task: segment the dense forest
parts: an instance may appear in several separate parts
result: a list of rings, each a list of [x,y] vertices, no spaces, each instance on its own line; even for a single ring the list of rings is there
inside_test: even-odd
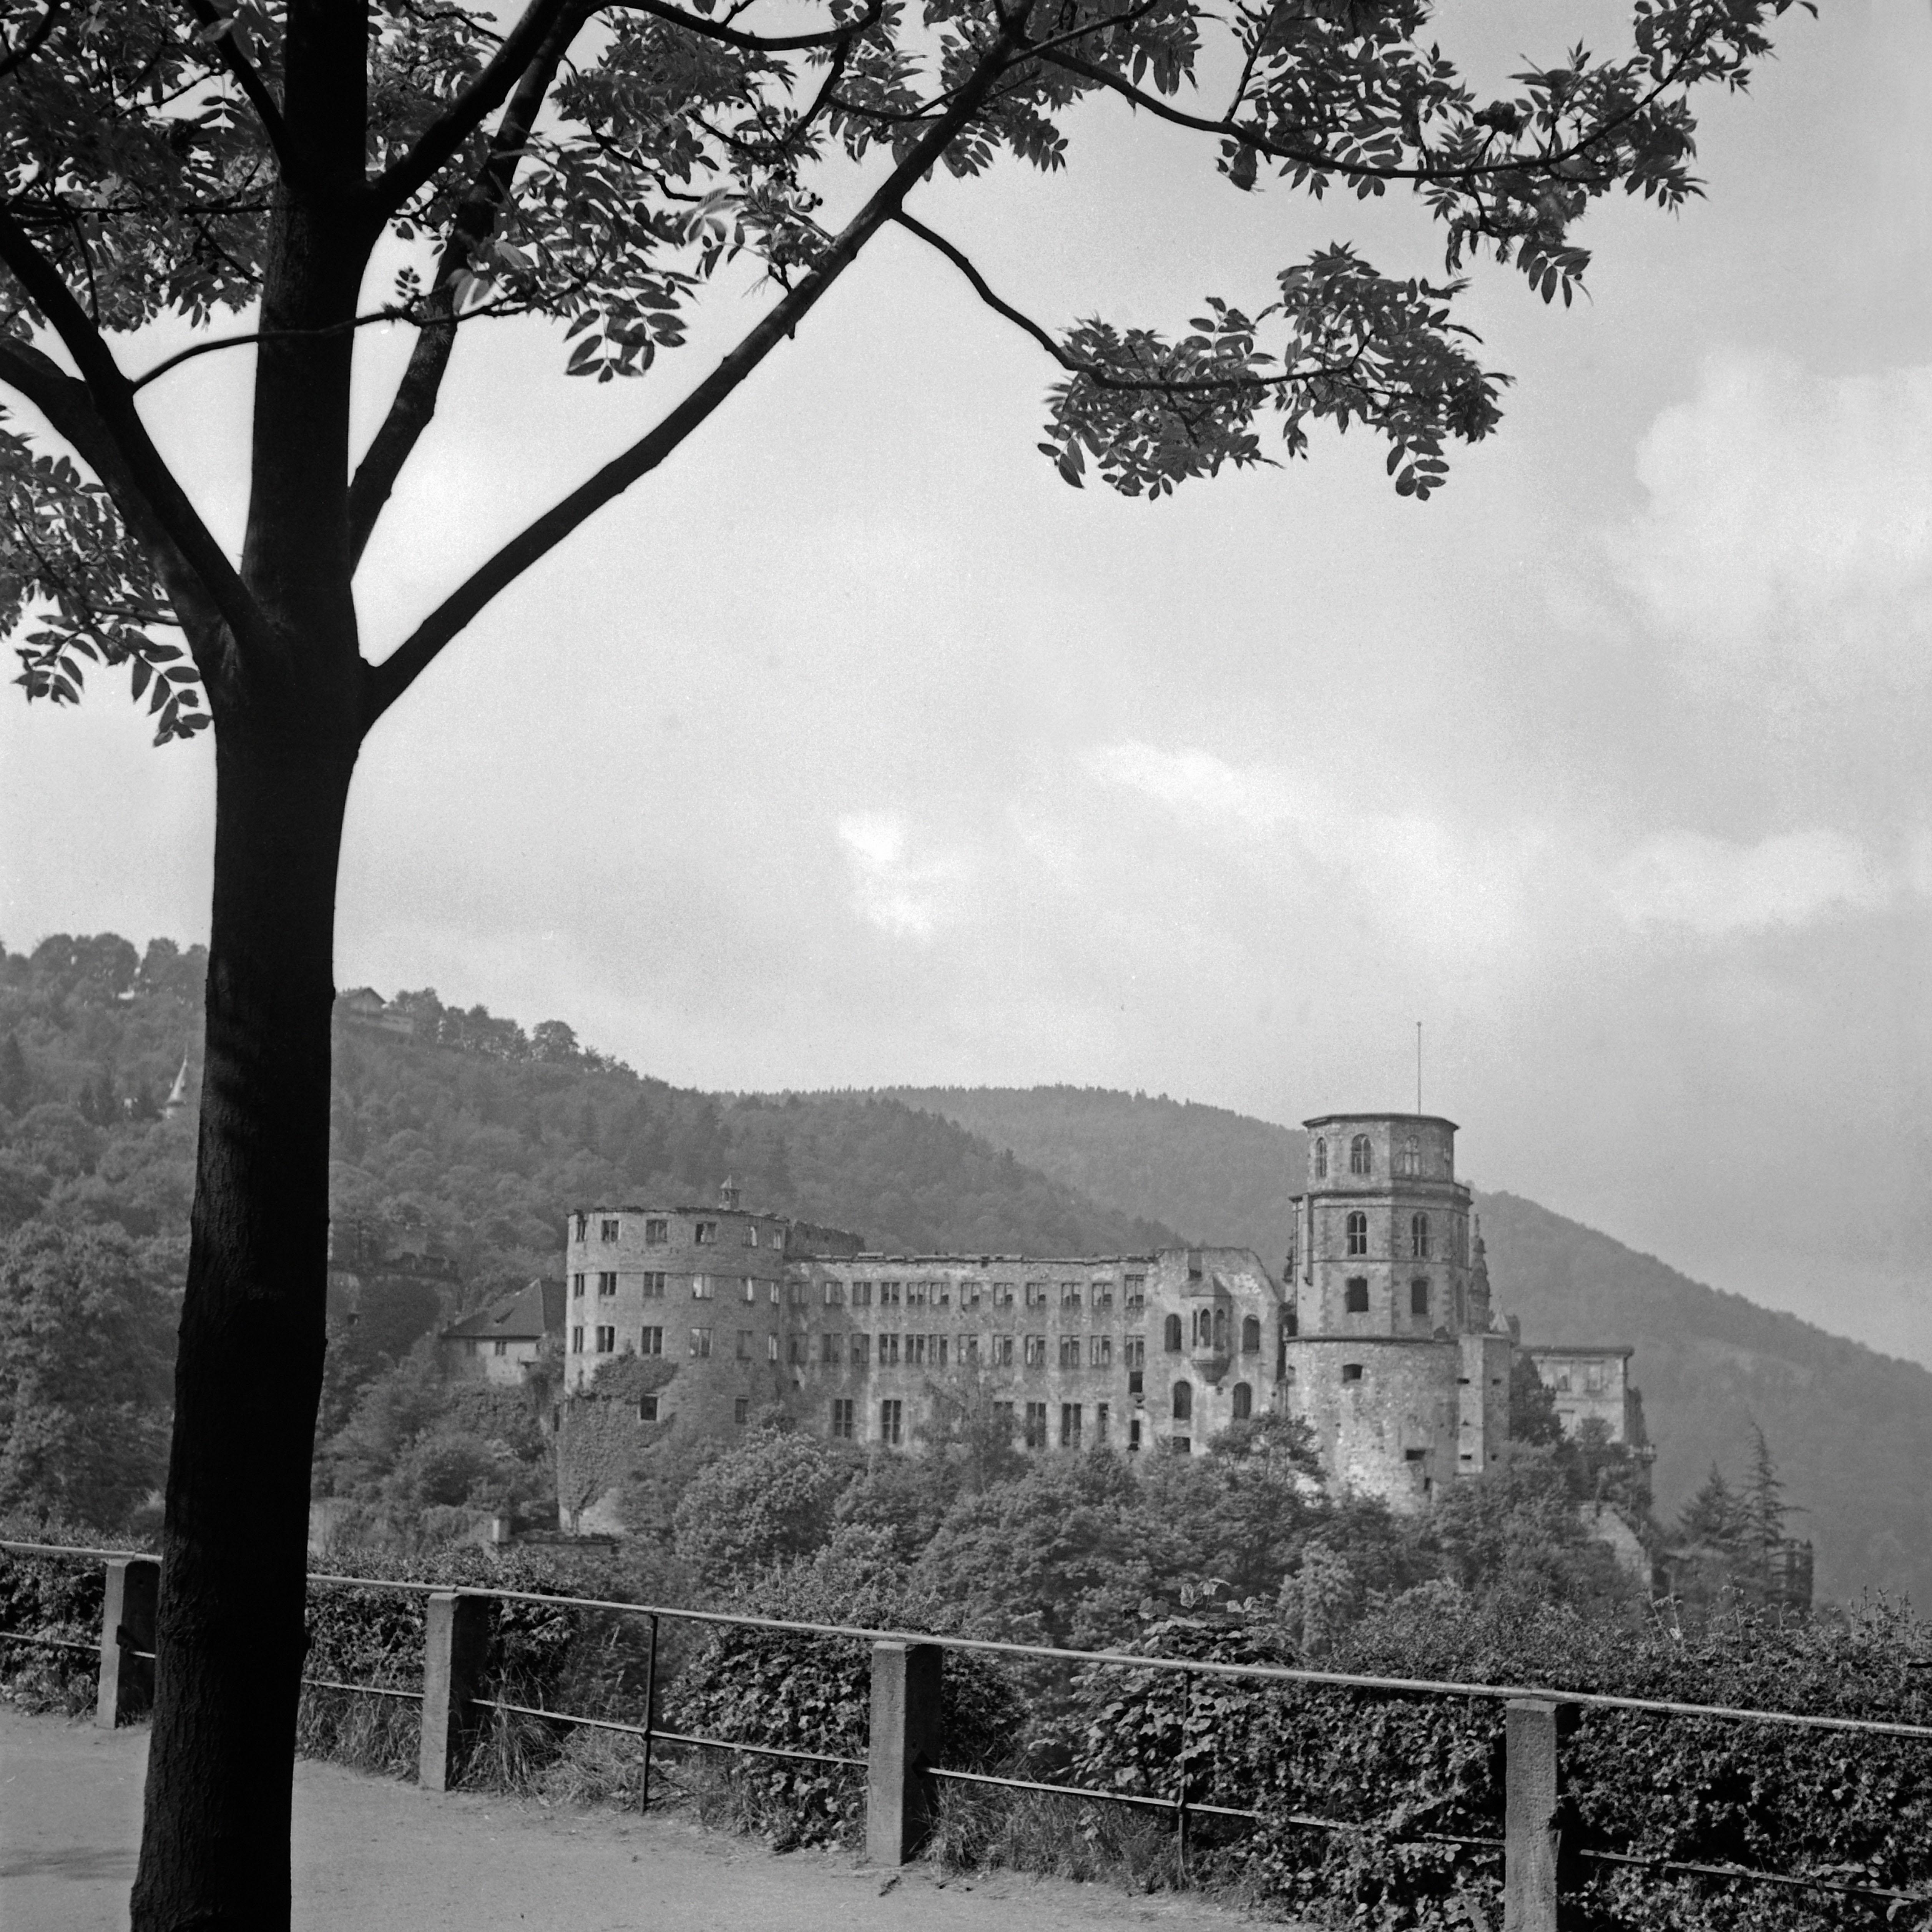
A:
[[[1932,1602],[1932,1498],[1924,1474],[1932,1465],[1932,1372],[1694,1280],[1660,1261],[1510,1193],[1478,1193],[1497,1306],[1520,1319],[1526,1342],[1628,1343],[1658,1455],[1654,1475],[1658,1508],[1669,1515],[1687,1507],[1714,1463],[1742,1467],[1759,1426],[1773,1444],[1798,1514],[1795,1532],[1815,1542],[1820,1595],[1846,1600],[1873,1588]],[[1286,1200],[1306,1171],[1301,1132],[1213,1107],[1105,1090],[1054,1087],[1035,1089],[892,1089],[891,1097],[942,1114],[1094,1199],[1156,1216],[1196,1238],[1238,1239],[1279,1268],[1290,1227]]]

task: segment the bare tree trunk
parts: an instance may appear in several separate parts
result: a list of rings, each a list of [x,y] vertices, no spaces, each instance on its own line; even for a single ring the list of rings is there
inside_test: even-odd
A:
[[[303,1653],[307,1502],[324,1352],[334,903],[340,836],[356,751],[317,749],[314,727],[268,732],[243,718],[218,731],[217,833],[202,1091],[190,1263],[181,1330],[158,1621],[156,1700],[133,1922],[136,1932],[268,1932],[289,1924],[293,1736]]]

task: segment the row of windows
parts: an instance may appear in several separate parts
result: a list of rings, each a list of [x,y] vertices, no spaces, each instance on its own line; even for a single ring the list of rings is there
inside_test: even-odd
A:
[[[1344,1229],[1346,1256],[1352,1258],[1367,1256],[1369,1251],[1369,1217],[1365,1213],[1356,1211],[1346,1215]],[[1410,1258],[1430,1259],[1432,1251],[1432,1237],[1430,1216],[1425,1213],[1415,1213],[1410,1216]]]
[[[950,1306],[954,1282],[946,1280],[915,1281],[826,1279],[821,1283],[824,1305],[862,1306]],[[1115,1283],[1107,1280],[1082,1282],[1032,1280],[1024,1282],[1024,1305],[1030,1308],[1057,1304],[1064,1310],[1088,1306],[1108,1311],[1115,1307]],[[1023,1285],[1011,1281],[963,1281],[957,1283],[961,1308],[976,1308],[988,1304],[998,1308],[1016,1306]],[[1144,1307],[1145,1276],[1125,1276],[1119,1286],[1126,1311],[1132,1313]]]
[[[668,1218],[646,1217],[644,1221],[644,1240],[646,1246],[668,1246],[670,1240],[670,1222]],[[692,1241],[694,1245],[717,1245],[720,1222],[700,1219],[692,1223]],[[599,1216],[598,1239],[602,1244],[614,1244],[621,1238],[621,1216]],[[761,1232],[756,1221],[744,1222],[741,1237],[742,1246],[755,1248],[761,1245]],[[580,1244],[590,1240],[590,1215],[580,1212],[575,1217],[575,1238]],[[768,1230],[770,1245],[777,1249],[784,1246],[784,1229],[775,1226]]]
[[[1370,1282],[1366,1276],[1348,1277],[1345,1283],[1345,1312],[1365,1314],[1370,1312]],[[1410,1312],[1412,1316],[1427,1316],[1431,1310],[1431,1284],[1426,1277],[1417,1277],[1410,1282]]]
[[[1199,1308],[1192,1312],[1191,1321],[1185,1330],[1180,1314],[1172,1312],[1166,1317],[1163,1333],[1164,1346],[1168,1353],[1182,1352],[1184,1333],[1189,1336],[1188,1346],[1194,1348],[1228,1352],[1228,1312],[1224,1307]],[[1262,1346],[1262,1325],[1258,1317],[1244,1317],[1240,1326],[1240,1352],[1244,1354],[1259,1353]]]
[[[700,1273],[689,1276],[692,1299],[703,1300],[718,1298],[721,1283],[733,1283],[728,1292],[749,1304],[764,1298],[775,1306],[784,1298],[781,1282],[752,1277],[728,1277]],[[670,1277],[663,1271],[645,1271],[638,1277],[644,1299],[664,1299]],[[618,1292],[619,1276],[614,1271],[600,1271],[596,1276],[596,1293],[599,1298],[614,1298]],[[579,1300],[585,1296],[589,1276],[579,1271],[571,1276],[572,1298]],[[791,1300],[796,1304],[800,1298],[794,1284]]]
[[[1369,1176],[1373,1172],[1373,1150],[1370,1137],[1364,1133],[1352,1136],[1348,1144],[1348,1171],[1353,1176]],[[1404,1177],[1419,1177],[1424,1171],[1420,1137],[1412,1135],[1406,1137],[1396,1151],[1396,1172]],[[1325,1138],[1318,1138],[1312,1148],[1314,1172],[1317,1178],[1325,1178],[1329,1172],[1329,1148]]]

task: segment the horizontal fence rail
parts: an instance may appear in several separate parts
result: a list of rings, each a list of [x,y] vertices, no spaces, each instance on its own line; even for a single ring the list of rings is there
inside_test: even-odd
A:
[[[1401,1842],[1448,1846],[1504,1861],[1505,1921],[1514,1932],[1556,1932],[1560,1848],[1565,1860],[1861,1899],[1889,1906],[1932,1905],[1931,1892],[1589,1846],[1558,1847],[1558,1712],[1586,1710],[1932,1742],[1932,1725],[1642,1698],[1551,1687],[1405,1678],[1053,1646],[983,1638],[818,1622],[485,1586],[459,1586],[315,1572],[310,1586],[422,1596],[426,1609],[423,1689],[303,1676],[302,1684],[317,1690],[414,1702],[422,1706],[418,1778],[427,1789],[454,1784],[483,1712],[636,1737],[644,1744],[641,1804],[648,1804],[653,1746],[660,1743],[866,1773],[868,1855],[877,1863],[901,1864],[915,1854],[932,1820],[934,1786],[942,1784],[1018,1791],[1172,1814],[1184,1842],[1190,1819],[1214,1818],[1335,1833],[1373,1832],[1373,1822],[1222,1804],[1187,1796],[1187,1748],[1179,1751],[1174,1796],[1027,1779],[938,1765],[940,1661],[946,1651],[1196,1678],[1499,1703],[1506,1710],[1505,1829],[1500,1838],[1402,1829]],[[862,1757],[672,1730],[656,1720],[659,1625],[674,1623],[862,1642],[871,1650],[872,1701],[867,1756]],[[649,1628],[642,1724],[564,1711],[485,1694],[486,1606],[496,1602],[646,1618]],[[94,1654],[99,1660],[97,1724],[122,1723],[151,1699],[158,1559],[146,1552],[0,1540],[0,1552],[31,1558],[100,1562],[106,1570],[100,1637],[92,1640],[40,1631],[0,1630],[0,1643]]]

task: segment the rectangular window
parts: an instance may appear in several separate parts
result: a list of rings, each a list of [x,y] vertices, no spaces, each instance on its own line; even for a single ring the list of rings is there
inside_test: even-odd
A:
[[[926,1283],[918,1282],[909,1282],[905,1286],[905,1304],[908,1307],[927,1305],[928,1289]]]
[[[1046,1336],[1040,1335],[1029,1335],[1024,1337],[1024,1361],[1027,1366],[1043,1366],[1046,1360]]]
[[[598,1273],[597,1292],[599,1297],[614,1297],[617,1289],[617,1276],[614,1271]]]
[[[709,1358],[712,1353],[712,1330],[708,1327],[693,1327],[690,1331],[689,1354],[694,1358]]]
[[[898,1400],[886,1400],[880,1402],[879,1438],[882,1444],[890,1446],[898,1446],[902,1442],[903,1402]]]
[[[824,1284],[824,1305],[828,1306],[841,1306],[844,1301],[844,1284],[836,1280],[826,1280]]]
[[[870,1306],[872,1298],[872,1282],[864,1280],[855,1280],[851,1283],[850,1294],[850,1304],[854,1306]]]
[[[616,1330],[614,1326],[598,1325],[596,1330],[596,1352],[601,1355],[614,1353],[616,1346]]]
[[[1048,1298],[1048,1285],[1046,1281],[1029,1280],[1025,1283],[1025,1306],[1030,1308],[1046,1305]]]
[[[701,1300],[713,1298],[715,1289],[715,1277],[700,1273],[692,1276],[693,1298]]]
[[[1359,1364],[1343,1364],[1341,1370],[1341,1379],[1345,1383],[1359,1383],[1363,1378],[1363,1366]]]
[[[573,1326],[571,1330],[571,1352],[574,1354],[580,1354],[584,1350],[584,1329],[581,1325]]]
[[[1412,1315],[1425,1316],[1430,1312],[1430,1284],[1426,1279],[1418,1279],[1411,1281],[1411,1305]]]
[[[1079,1308],[1082,1304],[1082,1285],[1078,1282],[1063,1282],[1060,1285],[1060,1304],[1062,1307]]]
[[[642,1292],[645,1298],[663,1299],[666,1293],[667,1276],[663,1271],[650,1271],[642,1276]]]
[[[575,1239],[580,1243],[587,1240],[589,1217],[587,1214],[580,1212],[575,1216]]]
[[[585,1274],[580,1272],[573,1274],[572,1277],[572,1292],[573,1298],[581,1298],[585,1294],[586,1278]]]
[[[1096,1406],[1095,1417],[1095,1438],[1097,1447],[1107,1447],[1109,1438],[1110,1406],[1106,1403],[1101,1403]]]
[[[663,1354],[664,1328],[661,1326],[646,1326],[640,1331],[640,1356],[660,1357]]]
[[[508,1344],[507,1340],[499,1338],[494,1342],[494,1354],[498,1358],[507,1355]]]
[[[779,1348],[778,1337],[776,1332],[767,1334],[767,1360],[776,1363],[779,1358]]]
[[[802,1334],[794,1334],[789,1337],[788,1359],[792,1365],[804,1365],[807,1360],[806,1348],[808,1338]]]
[[[788,1284],[786,1299],[788,1305],[796,1307],[805,1306],[806,1303],[806,1283],[800,1280],[793,1280]]]
[[[1124,1340],[1124,1364],[1131,1370],[1144,1370],[1146,1343],[1144,1336],[1130,1336]]]
[[[746,1304],[754,1304],[757,1299],[757,1283],[755,1279],[752,1277],[742,1277],[741,1281],[742,1298]]]
[[[1191,1438],[1186,1436],[1175,1436],[1169,1438],[1168,1444],[1170,1453],[1177,1455],[1187,1455],[1191,1454]]]
[[[898,1365],[900,1359],[900,1335],[896,1332],[880,1334],[878,1339],[878,1361],[880,1366]]]
[[[901,1306],[902,1300],[902,1284],[896,1281],[882,1281],[878,1283],[878,1305],[882,1307]]]
[[[1092,1284],[1090,1294],[1090,1306],[1096,1310],[1110,1310],[1114,1307],[1114,1284],[1110,1281],[1100,1281]]]
[[[1090,1338],[1090,1366],[1098,1367],[1112,1366],[1113,1356],[1113,1339],[1110,1335]]]
[[[1015,1285],[1010,1282],[994,1283],[994,1305],[1000,1307],[1010,1307],[1014,1306],[1016,1293]]]
[[[994,1401],[991,1406],[995,1427],[1001,1432],[1003,1440],[1010,1442],[1014,1432],[1014,1404],[1010,1401]]]
[[[1601,1394],[1604,1392],[1606,1384],[1605,1370],[1601,1364],[1592,1364],[1587,1366],[1586,1374],[1586,1388],[1588,1394]]]
[[[653,1393],[640,1396],[638,1416],[640,1422],[655,1424],[660,1420],[659,1396]]]
[[[850,1362],[853,1366],[862,1368],[867,1365],[869,1358],[870,1336],[865,1334],[854,1334],[850,1337]]]
[[[837,1334],[827,1334],[821,1336],[821,1363],[824,1365],[837,1365],[842,1359],[841,1339]]]
[[[781,1305],[783,1298],[781,1284],[778,1280],[774,1280],[769,1282],[768,1302],[770,1305],[775,1306]]]
[[[752,1354],[753,1330],[740,1330],[736,1332],[736,1358],[742,1360],[750,1360]]]
[[[1142,1449],[1142,1418],[1137,1416],[1130,1418],[1129,1424],[1129,1437],[1127,1446],[1130,1453],[1137,1453]]]
[[[982,1304],[985,1284],[977,1281],[962,1282],[960,1288],[960,1306],[962,1310],[980,1307]]]
[[[1126,1310],[1130,1314],[1144,1310],[1145,1298],[1145,1278],[1144,1275],[1130,1274],[1124,1277],[1124,1288]]]
[[[932,1284],[932,1305],[941,1307],[950,1306],[952,1295],[952,1284],[947,1281],[941,1281]]]
[[[662,1246],[668,1244],[668,1222],[667,1220],[658,1218],[646,1218],[645,1223],[644,1240],[646,1246]]]
[[[749,1409],[749,1400],[748,1397],[741,1396],[734,1399],[734,1423],[740,1425],[746,1424],[748,1421]]]
[[[742,1244],[746,1246],[756,1247],[759,1245],[758,1230],[754,1222],[748,1222],[744,1225]]]
[[[990,1338],[993,1348],[993,1362],[994,1366],[1012,1366],[1015,1358],[1015,1339],[1011,1334]]]
[[[620,1239],[620,1222],[617,1218],[604,1218],[601,1222],[600,1238],[602,1242],[608,1244],[616,1242]]]
[[[714,1221],[698,1221],[694,1224],[694,1243],[697,1245],[716,1245],[716,1242],[718,1224]]]
[[[1082,1405],[1064,1403],[1060,1406],[1060,1441],[1061,1448],[1077,1449],[1082,1446]]]
[[[906,1339],[908,1364],[911,1366],[923,1366],[926,1364],[928,1336],[922,1334],[908,1335]]]
[[[1029,1450],[1044,1448],[1048,1446],[1047,1405],[1044,1402],[1028,1402],[1025,1406],[1025,1446]]]
[[[1077,1368],[1081,1366],[1082,1352],[1080,1338],[1077,1336],[1063,1336],[1059,1339],[1058,1365],[1061,1369]]]
[[[943,1334],[933,1337],[934,1363],[936,1366],[944,1369],[948,1364],[948,1337]]]
[[[851,1399],[836,1399],[832,1404],[831,1436],[838,1439],[851,1439],[854,1435],[855,1405]]]
[[[963,1335],[958,1338],[956,1358],[959,1366],[977,1366],[980,1360],[980,1338],[976,1335]]]
[[[1350,1313],[1367,1313],[1370,1307],[1369,1282],[1366,1277],[1351,1277],[1347,1280],[1345,1286],[1345,1311]]]

